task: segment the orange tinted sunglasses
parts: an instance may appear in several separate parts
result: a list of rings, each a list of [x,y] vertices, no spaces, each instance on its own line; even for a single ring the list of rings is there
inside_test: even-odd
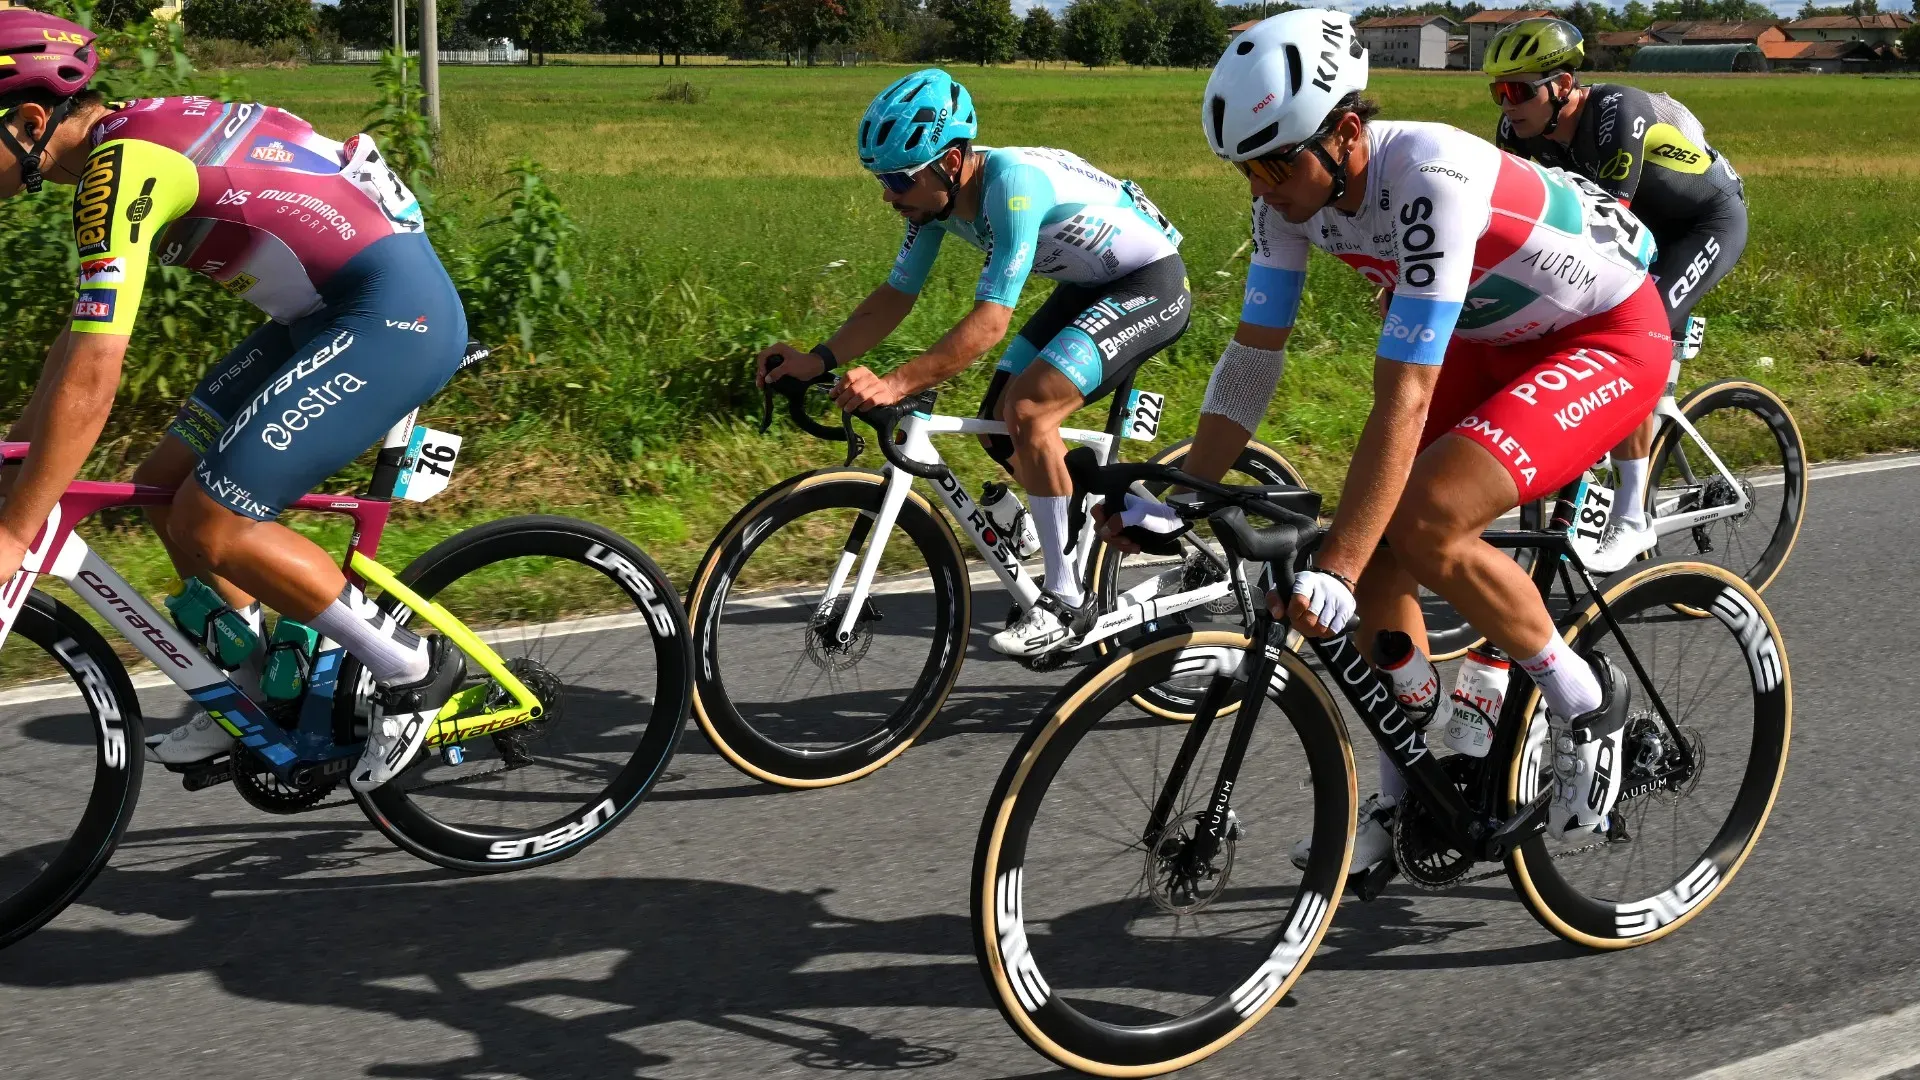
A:
[[[1234,162],[1235,167],[1245,176],[1251,179],[1257,177],[1269,186],[1278,187],[1286,183],[1295,170],[1295,163],[1302,152],[1313,141],[1309,139],[1297,144],[1288,150],[1269,154],[1252,160]]]
[[[1532,81],[1495,81],[1490,84],[1491,95],[1496,103],[1502,105],[1519,105],[1533,100],[1541,87],[1551,82],[1556,76],[1549,75],[1541,79]]]

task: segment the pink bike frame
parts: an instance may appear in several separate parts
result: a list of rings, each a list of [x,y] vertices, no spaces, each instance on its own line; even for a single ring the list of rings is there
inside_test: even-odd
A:
[[[227,681],[227,676],[182,635],[171,619],[161,615],[74,532],[80,522],[106,508],[168,506],[176,495],[173,490],[126,483],[78,481],[70,485],[29,548],[20,570],[0,591],[0,647],[4,643],[36,578],[45,573],[68,583],[78,597],[110,623],[150,661],[189,692]],[[343,572],[357,579],[349,564],[355,552],[374,557],[392,505],[386,500],[346,496],[309,494],[288,509],[343,514],[354,519],[354,530],[342,562]],[[27,456],[28,443],[0,443],[0,461],[15,461]]]

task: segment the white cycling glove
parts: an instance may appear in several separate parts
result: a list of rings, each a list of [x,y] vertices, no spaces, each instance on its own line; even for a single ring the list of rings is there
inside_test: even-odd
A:
[[[1356,601],[1350,589],[1338,579],[1326,573],[1308,569],[1296,575],[1293,593],[1303,598],[1309,610],[1323,625],[1336,634],[1342,632],[1353,617],[1356,609]]]
[[[1119,518],[1122,525],[1128,527],[1139,527],[1156,534],[1167,535],[1182,531],[1188,525],[1177,514],[1173,508],[1164,503],[1129,492],[1124,495],[1125,506]]]

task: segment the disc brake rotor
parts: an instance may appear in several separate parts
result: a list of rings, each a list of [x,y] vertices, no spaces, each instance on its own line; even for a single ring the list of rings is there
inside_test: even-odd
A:
[[[837,640],[838,627],[852,601],[851,594],[835,598],[825,612],[818,612],[809,620],[804,633],[804,654],[819,670],[836,672],[846,670],[861,662],[871,647],[873,635],[870,624],[881,619],[882,615],[869,597],[864,603],[848,641],[842,643]]]
[[[1203,813],[1168,824],[1147,848],[1144,873],[1149,895],[1160,910],[1173,915],[1193,914],[1207,907],[1223,893],[1231,874],[1237,843],[1243,834],[1239,821],[1229,813],[1226,835],[1210,859],[1199,859],[1199,843],[1205,817]]]

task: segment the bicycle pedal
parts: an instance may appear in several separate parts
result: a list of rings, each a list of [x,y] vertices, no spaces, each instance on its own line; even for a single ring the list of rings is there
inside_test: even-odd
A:
[[[1387,857],[1369,869],[1352,873],[1348,877],[1348,888],[1361,902],[1369,902],[1377,898],[1399,871],[1397,863],[1392,857]]]
[[[1534,801],[1511,819],[1498,827],[1482,844],[1481,858],[1487,861],[1502,861],[1514,848],[1546,831],[1548,805],[1553,792],[1549,789],[1539,793]]]
[[[233,778],[233,762],[231,756],[222,756],[214,761],[176,768],[168,765],[171,770],[181,773],[184,790],[192,792],[218,785],[231,783]]]

